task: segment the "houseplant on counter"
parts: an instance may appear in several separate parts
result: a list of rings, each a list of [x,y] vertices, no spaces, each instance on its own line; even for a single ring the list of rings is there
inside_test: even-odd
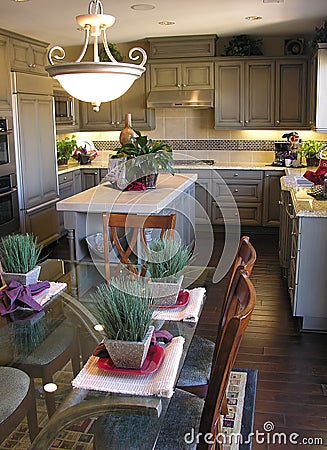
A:
[[[113,279],[110,284],[105,283],[101,285],[97,286],[96,290],[92,297],[94,301],[94,315],[102,326],[104,335],[104,344],[113,362],[116,367],[124,368],[139,369],[142,365],[146,357],[150,344],[154,328],[151,324],[153,311],[152,306],[152,299],[148,292],[144,283],[124,277]]]
[[[154,299],[154,304],[158,304],[164,306],[170,306],[176,303],[177,297],[180,290],[183,279],[183,271],[190,262],[192,258],[192,252],[190,248],[179,239],[170,239],[166,238],[156,240],[150,245],[145,264],[147,270],[147,274],[151,280],[149,284],[150,291]]]
[[[37,238],[30,234],[13,234],[2,237],[0,241],[0,261],[2,268],[1,275],[5,284],[9,285],[10,282],[14,280],[19,282],[24,285],[29,285],[37,282],[41,267],[37,265],[40,255],[42,249],[42,245],[38,246]]]
[[[306,159],[307,166],[318,166],[319,164],[319,160],[317,156],[323,144],[323,142],[316,141],[312,140],[310,140],[302,142],[300,149],[301,157],[304,156]]]
[[[57,161],[58,165],[67,165],[69,160],[73,153],[75,148],[77,145],[76,136],[74,135],[73,134],[71,138],[67,137],[61,140],[57,141],[56,146],[57,144]]]
[[[157,178],[159,170],[174,174],[172,150],[171,146],[167,143],[160,141],[154,141],[146,136],[142,135],[140,131],[135,130],[136,136],[130,138],[130,141],[120,147],[115,149],[116,153],[111,156],[112,159],[122,158],[125,159],[126,179],[130,183],[136,180],[140,181],[147,188],[155,188]]]

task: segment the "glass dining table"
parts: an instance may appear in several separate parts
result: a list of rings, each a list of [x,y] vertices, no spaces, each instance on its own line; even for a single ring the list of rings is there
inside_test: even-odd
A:
[[[85,419],[95,419],[102,415],[113,414],[139,414],[151,417],[151,426],[145,436],[147,449],[153,448],[161,428],[173,391],[170,395],[160,394],[143,395],[121,391],[94,389],[91,382],[85,386],[73,387],[72,380],[77,380],[89,362],[94,350],[103,338],[93,313],[93,303],[92,294],[97,286],[105,281],[98,265],[88,262],[73,262],[56,259],[48,259],[43,263],[39,279],[51,281],[52,294],[44,299],[43,310],[39,312],[22,310],[0,317],[0,365],[17,367],[27,372],[33,380],[38,405],[42,405],[43,411],[46,409],[38,435],[31,445],[32,450],[49,449],[54,441],[67,429]],[[174,338],[181,336],[184,341],[171,385],[174,387],[192,339],[205,297],[205,290],[201,289],[201,304],[198,309],[198,317],[174,320],[171,311],[166,318],[162,311],[154,317],[153,323],[157,331],[168,330]],[[171,343],[162,342],[158,344],[166,350]],[[134,375],[135,380],[141,379],[145,375]],[[182,308],[176,308],[177,313]]]

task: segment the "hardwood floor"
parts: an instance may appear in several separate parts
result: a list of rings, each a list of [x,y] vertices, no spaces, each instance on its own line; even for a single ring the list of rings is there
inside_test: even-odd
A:
[[[261,444],[253,441],[253,449],[272,449],[295,448],[287,437],[292,433],[299,433],[298,442],[304,437],[313,437],[322,438],[327,447],[326,419],[327,411],[327,396],[323,392],[323,384],[327,382],[327,334],[305,333],[298,332],[298,321],[292,316],[286,282],[281,276],[278,258],[278,235],[252,235],[248,232],[258,256],[251,278],[256,290],[257,298],[255,309],[243,339],[235,367],[257,369],[258,375],[254,431],[264,432],[264,423],[273,422],[276,432],[286,434],[286,444],[282,435],[280,443],[268,443],[268,437],[259,436],[259,438],[266,441]],[[219,315],[220,303],[225,291],[226,279],[215,286],[208,282],[208,297],[197,328],[197,333],[212,339],[215,335],[215,329]],[[216,258],[220,251],[220,236],[216,234]],[[324,445],[309,445],[310,449],[322,449]],[[273,432],[270,432],[270,439],[273,439]]]
[[[251,278],[256,290],[257,298],[255,310],[242,342],[235,367],[257,369],[258,373],[257,395],[256,400],[254,432],[264,433],[264,424],[272,421],[275,432],[286,434],[280,437],[281,441],[272,442],[276,437],[272,432],[259,435],[260,442],[253,440],[252,449],[274,450],[298,448],[303,438],[323,438],[324,444],[300,445],[316,450],[327,446],[326,420],[327,410],[327,394],[323,392],[323,387],[327,382],[327,334],[299,333],[297,320],[292,317],[286,282],[281,276],[278,259],[278,234],[259,234],[255,231],[247,230],[258,256]],[[216,285],[206,282],[207,300],[197,328],[197,333],[214,340],[219,316],[221,302],[225,292],[227,277]],[[211,264],[217,264],[222,247],[223,235],[216,233],[215,249]],[[66,246],[64,242],[54,248],[49,257],[64,257]],[[298,433],[297,445],[293,445],[289,439],[290,433]]]

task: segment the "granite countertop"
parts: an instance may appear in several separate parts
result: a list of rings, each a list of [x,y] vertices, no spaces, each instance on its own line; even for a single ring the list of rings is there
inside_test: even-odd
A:
[[[286,176],[281,178],[281,189],[290,191],[291,196],[295,211],[296,215],[300,217],[322,217],[327,218],[327,200],[317,200],[307,193],[311,191],[311,187],[307,187],[299,186],[296,181],[296,176],[303,176],[303,175],[307,169],[315,171],[317,167],[307,168],[303,168],[299,169],[289,168],[286,169]]]

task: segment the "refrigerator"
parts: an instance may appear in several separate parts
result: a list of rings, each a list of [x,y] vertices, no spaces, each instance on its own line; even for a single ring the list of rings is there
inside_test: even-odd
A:
[[[56,204],[59,199],[58,190],[54,104],[52,92],[52,79],[45,76],[24,73],[12,72],[13,119],[18,199],[20,224],[21,232],[26,233],[32,233],[38,237],[39,243],[46,245],[59,238],[59,229],[58,214],[56,210]]]

